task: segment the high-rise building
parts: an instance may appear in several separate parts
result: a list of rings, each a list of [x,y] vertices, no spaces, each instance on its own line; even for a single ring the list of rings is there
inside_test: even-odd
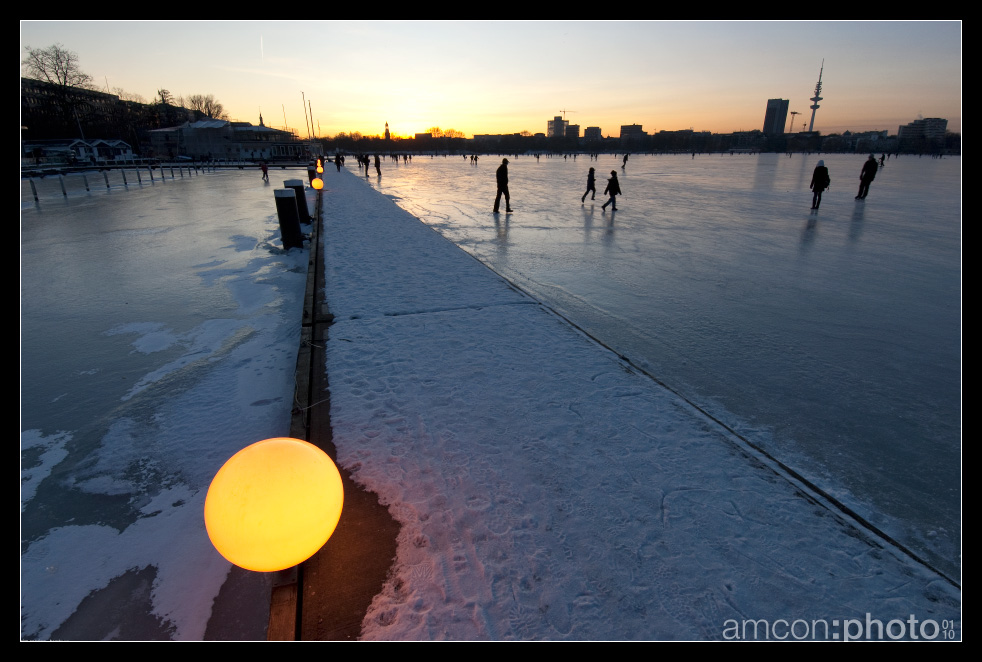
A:
[[[647,135],[643,130],[641,125],[635,124],[630,125],[621,125],[620,130],[620,136],[622,139],[627,138],[640,138]]]
[[[763,128],[763,134],[770,136],[781,136],[785,131],[789,105],[789,100],[779,99],[769,99],[767,103]]]
[[[587,127],[584,131],[584,138],[588,141],[594,140],[598,141],[602,139],[602,135],[600,127]]]
[[[947,119],[941,118],[920,118],[912,122],[898,128],[897,136],[902,146],[909,148],[915,147],[919,144],[931,148],[937,148],[943,146],[947,129]]]
[[[569,123],[560,116],[555,116],[554,119],[547,122],[547,137],[564,137],[566,134],[566,128]]]

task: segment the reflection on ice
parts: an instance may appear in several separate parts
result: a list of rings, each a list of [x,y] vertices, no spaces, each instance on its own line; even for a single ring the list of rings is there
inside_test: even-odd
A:
[[[960,160],[903,156],[886,162],[865,201],[853,200],[864,155],[632,155],[625,168],[615,155],[509,159],[513,215],[491,215],[496,159],[487,156],[475,166],[456,157],[416,157],[410,165],[391,165],[368,182],[465,249],[783,461],[803,471],[875,523],[958,576],[960,555]],[[616,215],[601,212],[601,199],[580,201],[589,166],[600,175],[616,168],[623,190]],[[832,183],[818,212],[810,211],[809,179],[819,157],[829,166]]]

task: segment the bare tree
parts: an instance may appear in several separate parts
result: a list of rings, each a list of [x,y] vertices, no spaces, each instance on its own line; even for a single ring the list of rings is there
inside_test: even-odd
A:
[[[229,117],[225,112],[222,104],[211,95],[194,94],[196,95],[191,95],[187,98],[188,108],[210,118],[217,119],[226,119]]]
[[[459,130],[453,129],[448,129],[442,132],[443,137],[450,138],[464,138],[465,134]]]
[[[146,105],[146,100],[141,94],[127,92],[122,87],[112,87],[111,93],[116,95],[121,100],[134,102]]]
[[[74,92],[80,89],[90,90],[95,89],[92,83],[92,77],[81,70],[78,56],[75,52],[69,51],[59,44],[55,44],[46,48],[40,49],[25,46],[26,56],[22,62],[26,76],[55,86],[52,104],[60,110],[63,124],[60,130],[72,130],[68,127],[77,128],[80,137],[85,138],[80,114],[84,114],[89,102]]]
[[[34,79],[41,80],[64,87],[92,88],[92,77],[81,70],[78,56],[75,52],[67,50],[60,44],[56,44],[43,49],[36,49],[25,45],[26,56],[22,63],[27,74]]]
[[[430,134],[432,138],[437,138],[443,136],[443,131],[438,127],[432,127],[427,129],[426,133]]]

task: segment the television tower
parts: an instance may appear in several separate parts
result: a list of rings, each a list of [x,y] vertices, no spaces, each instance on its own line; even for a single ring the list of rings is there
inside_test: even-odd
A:
[[[824,67],[824,59],[823,59],[819,78],[815,90],[815,96],[810,99],[814,104],[809,107],[812,111],[811,118],[808,131],[812,133],[814,124],[815,113],[820,106],[819,106],[818,102],[822,100],[822,97],[820,96],[822,84],[821,82],[822,74]]]

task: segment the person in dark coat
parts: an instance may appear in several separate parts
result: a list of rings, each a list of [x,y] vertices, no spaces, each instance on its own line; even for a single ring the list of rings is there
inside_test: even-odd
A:
[[[815,168],[810,185],[811,190],[813,190],[813,200],[811,209],[818,209],[821,202],[822,192],[828,188],[830,184],[830,178],[828,168],[824,165],[824,161],[820,160]]]
[[[867,197],[870,183],[874,180],[878,167],[874,155],[870,154],[862,169],[860,176],[860,186],[856,199],[864,199]]]
[[[607,186],[605,189],[604,193],[609,195],[608,201],[603,204],[601,208],[605,210],[608,205],[612,205],[612,211],[616,211],[616,195],[622,194],[619,184],[616,171],[612,170]]]
[[[508,176],[507,165],[509,162],[505,157],[496,172],[497,188],[497,192],[492,212],[499,213],[500,200],[503,193],[506,201],[506,212],[510,212],[514,211],[510,207],[510,196],[508,188]]]
[[[596,190],[595,175],[595,169],[591,167],[589,170],[588,175],[587,188],[581,199],[581,203],[585,202],[585,198],[587,194],[592,192],[591,200],[595,199]]]

